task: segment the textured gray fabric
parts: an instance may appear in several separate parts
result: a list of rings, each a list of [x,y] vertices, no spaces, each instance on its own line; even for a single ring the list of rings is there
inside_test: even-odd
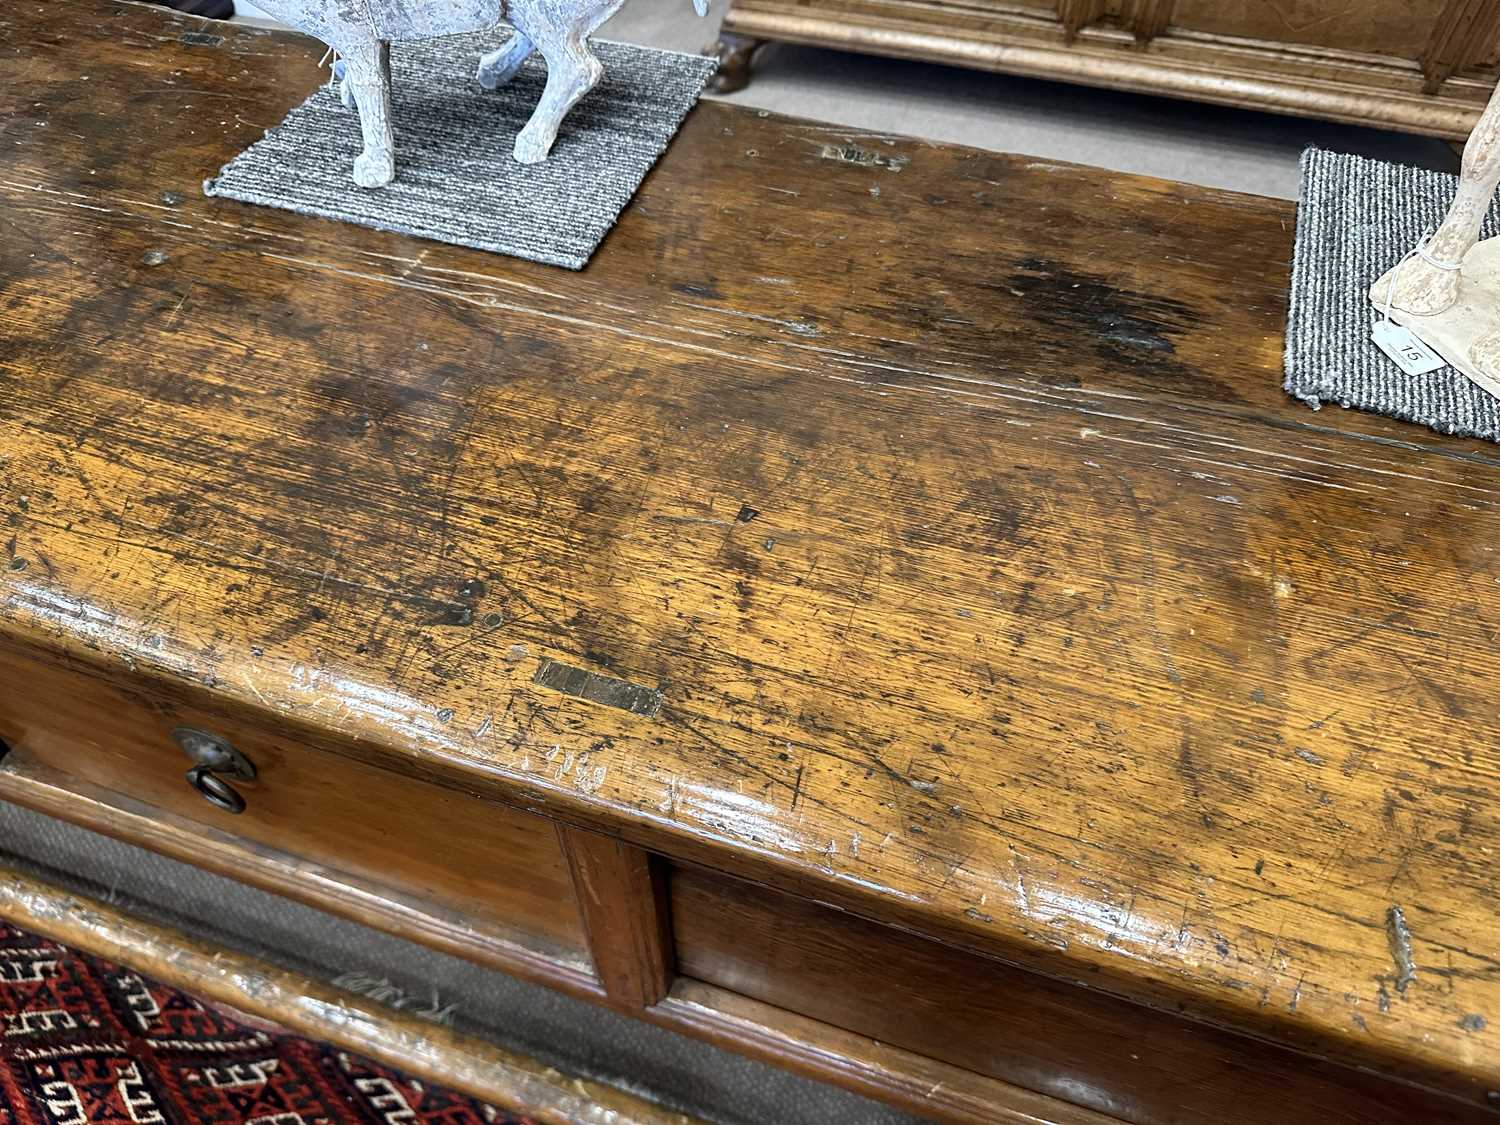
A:
[[[910,1125],[917,1120],[892,1109],[491,970],[33,812],[0,801],[0,857],[80,891],[118,903],[125,909],[330,982],[353,973],[383,979],[413,999],[408,1009],[421,1014],[453,1005],[451,1023],[460,1029],[544,1059],[564,1070],[606,1081],[708,1121],[788,1125]]]
[[[1500,403],[1450,366],[1424,376],[1407,376],[1374,345],[1369,333],[1378,314],[1367,298],[1369,288],[1424,235],[1439,226],[1455,194],[1456,176],[1313,148],[1304,153],[1287,336],[1285,389],[1315,407],[1325,401],[1416,422],[1442,433],[1500,441]],[[1500,206],[1495,206],[1487,218],[1482,238],[1500,235]]]
[[[362,146],[356,112],[343,107],[335,90],[323,86],[204,186],[206,193],[578,269],[587,263],[683,120],[717,66],[713,59],[601,41],[592,44],[605,68],[604,80],[573,109],[548,160],[530,167],[517,163],[511,154],[516,136],[536,106],[545,83],[545,63],[534,54],[508,86],[487,93],[473,77],[481,54],[505,44],[509,33],[504,30],[392,46],[393,114],[396,137],[397,181],[375,191],[358,188],[351,179],[352,165]]]

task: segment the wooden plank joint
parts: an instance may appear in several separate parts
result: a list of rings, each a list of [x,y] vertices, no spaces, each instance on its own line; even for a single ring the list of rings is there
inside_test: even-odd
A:
[[[1058,0],[1058,17],[1062,24],[1066,41],[1070,43],[1074,41],[1081,30],[1101,19],[1105,13],[1105,0]]]
[[[1438,19],[1428,46],[1421,60],[1425,94],[1436,94],[1447,80],[1457,73],[1481,62],[1494,51],[1500,40],[1500,7],[1489,0],[1450,0]]]
[[[665,872],[658,861],[646,852],[618,840],[579,829],[559,826],[559,836],[569,863],[595,969],[609,1001],[630,1009],[648,1008],[667,996],[675,971]]]

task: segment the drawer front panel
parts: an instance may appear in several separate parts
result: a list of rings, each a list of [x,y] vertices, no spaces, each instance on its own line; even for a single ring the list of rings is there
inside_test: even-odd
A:
[[[395,897],[453,912],[506,937],[538,938],[538,947],[571,957],[585,948],[577,904],[554,826],[544,818],[422,780],[400,776],[240,721],[197,711],[132,684],[110,683],[89,669],[65,669],[38,656],[0,647],[0,734],[20,756],[57,773],[391,891]],[[226,739],[253,763],[257,776],[251,781],[224,778],[246,802],[237,816],[212,805],[189,784],[186,775],[193,764],[172,734],[180,726],[206,731]]]
[[[727,876],[677,866],[671,876],[671,901],[679,970],[684,975],[912,1051],[1130,1121],[1298,1123],[1308,1125],[1379,1120],[1494,1120],[1482,1110],[1141,1007],[1078,986],[1058,982]]]

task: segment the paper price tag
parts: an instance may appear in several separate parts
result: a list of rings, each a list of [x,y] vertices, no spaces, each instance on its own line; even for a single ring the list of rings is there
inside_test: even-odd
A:
[[[1447,361],[1417,337],[1408,329],[1390,320],[1380,320],[1372,328],[1372,338],[1381,351],[1409,375],[1423,375],[1447,366]]]

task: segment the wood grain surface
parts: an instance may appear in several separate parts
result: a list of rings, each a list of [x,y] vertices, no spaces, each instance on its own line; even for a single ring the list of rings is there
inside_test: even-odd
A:
[[[106,662],[121,679],[318,732],[333,751],[589,826],[1065,979],[1426,1084],[1477,1104],[1500,1098],[1500,931],[1496,924],[1496,644],[1500,621],[1500,459],[1493,448],[1346,411],[1312,413],[1279,390],[1293,206],[1027,159],[836,130],[712,104],[698,108],[588,270],[581,275],[202,197],[198,185],[320,80],[317,44],[128,6],[84,3],[0,12],[0,637]],[[17,706],[0,694],[0,737],[26,746]],[[547,660],[592,676],[542,675]]]
[[[592,962],[608,998],[628,1011],[655,1005],[668,994],[676,968],[670,929],[666,880],[661,863],[640,849],[591,832],[560,828],[557,836],[573,876],[573,889],[585,923]]]

